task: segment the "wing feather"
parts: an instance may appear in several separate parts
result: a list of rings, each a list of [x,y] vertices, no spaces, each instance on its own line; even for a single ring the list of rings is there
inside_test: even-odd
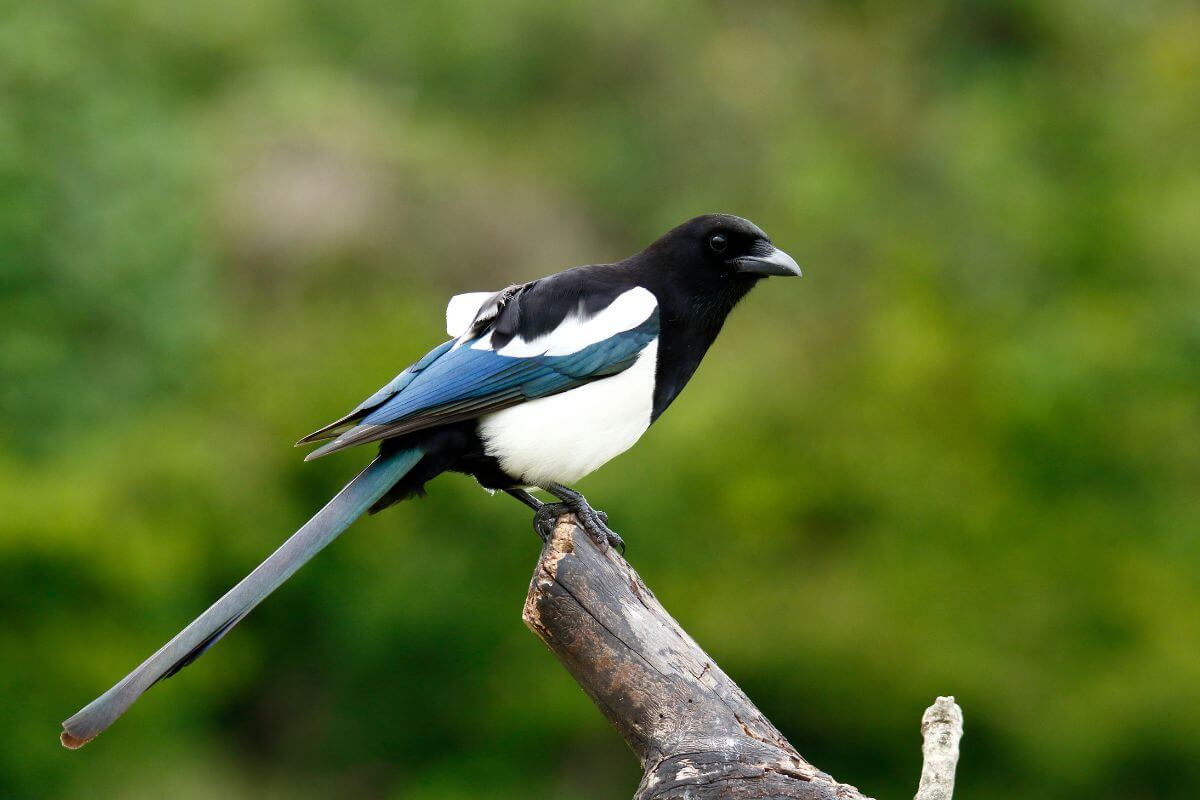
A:
[[[297,446],[318,441],[334,439],[357,424],[375,409],[401,391],[416,378],[418,374],[448,351],[456,342],[452,340],[439,345],[398,375],[361,403],[348,414],[297,441]]]
[[[538,398],[554,394],[627,370],[644,347],[659,335],[658,308],[652,301],[645,305],[645,318],[622,320],[625,330],[605,331],[604,338],[581,346],[579,341],[580,319],[570,317],[560,326],[571,345],[564,348],[562,336],[557,341],[553,331],[538,338],[537,353],[529,354],[530,347],[492,349],[486,345],[497,318],[496,310],[523,300],[522,287],[509,287],[484,303],[467,332],[457,340],[444,343],[410,367],[344,417],[302,439],[301,443],[330,440],[306,456],[306,461],[350,447],[446,424],[474,418]],[[504,355],[504,350],[515,351],[520,355]]]

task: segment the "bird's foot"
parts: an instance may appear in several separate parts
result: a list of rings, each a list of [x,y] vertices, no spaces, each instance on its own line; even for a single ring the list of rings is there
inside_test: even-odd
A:
[[[574,509],[580,524],[602,548],[610,546],[616,548],[618,552],[624,555],[626,548],[625,542],[620,535],[607,526],[608,517],[606,513],[591,508],[585,505],[582,509]]]
[[[545,503],[535,512],[533,524],[535,532],[544,541],[549,541],[552,536],[559,516],[565,513],[574,513],[580,524],[599,545],[616,547],[623,555],[625,549],[624,541],[618,534],[607,527],[608,515],[604,512],[588,508],[592,516],[565,503]]]
[[[614,547],[623,555],[626,547],[621,536],[607,526],[608,516],[605,512],[592,508],[581,494],[561,485],[556,484],[551,487],[547,487],[547,491],[559,498],[563,503],[552,505],[564,507],[575,514],[580,526],[586,531],[601,548]]]
[[[534,515],[533,525],[535,532],[544,542],[548,542],[552,536],[559,516],[573,510],[564,503],[545,503],[538,507]]]

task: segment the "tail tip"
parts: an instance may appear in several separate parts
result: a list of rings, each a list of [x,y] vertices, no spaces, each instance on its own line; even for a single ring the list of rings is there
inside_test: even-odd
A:
[[[64,725],[64,729],[60,735],[60,741],[63,746],[72,750],[76,750],[84,746],[94,738],[94,735],[84,738],[78,737],[69,732]]]

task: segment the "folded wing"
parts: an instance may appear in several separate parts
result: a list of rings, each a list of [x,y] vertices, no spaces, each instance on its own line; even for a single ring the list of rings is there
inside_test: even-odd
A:
[[[589,313],[578,299],[565,300],[558,294],[544,300],[523,287],[511,287],[485,297],[468,322],[462,301],[452,301],[447,315],[449,328],[463,329],[462,336],[437,347],[341,419],[302,439],[300,443],[333,439],[307,456],[309,460],[349,447],[484,415],[531,400],[554,394],[624,371],[659,333],[658,305],[652,293],[635,286],[615,296],[605,307]],[[497,320],[546,313],[538,302],[570,302],[570,308],[556,317],[558,321],[552,328],[526,339],[510,333],[495,337]]]

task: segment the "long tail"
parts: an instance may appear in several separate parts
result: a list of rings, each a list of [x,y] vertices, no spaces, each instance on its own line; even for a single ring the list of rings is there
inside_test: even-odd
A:
[[[108,728],[153,684],[174,674],[195,660],[231,629],[252,609],[348,527],[351,523],[377,501],[421,459],[422,450],[413,449],[379,456],[261,564],[159,650],[110,689],[64,722],[61,743],[70,749],[79,748]]]

